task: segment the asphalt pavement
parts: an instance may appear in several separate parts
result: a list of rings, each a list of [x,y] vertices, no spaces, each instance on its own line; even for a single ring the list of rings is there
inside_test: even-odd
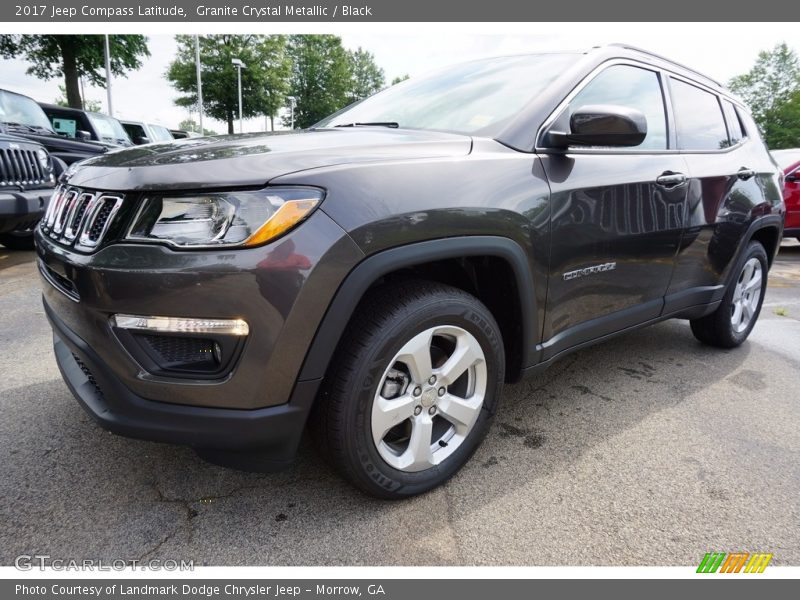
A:
[[[697,565],[706,552],[762,551],[774,553],[773,564],[800,566],[800,243],[785,241],[773,270],[761,317],[750,339],[739,349],[724,351],[703,346],[694,340],[686,321],[669,321],[568,356],[540,376],[507,388],[491,434],[468,465],[445,487],[406,502],[384,502],[365,497],[331,473],[305,440],[294,468],[278,474],[246,474],[204,463],[190,449],[117,437],[97,427],[70,395],[56,368],[31,252],[0,251],[0,565],[12,564],[18,554],[45,554],[61,559],[184,559],[202,565]]]

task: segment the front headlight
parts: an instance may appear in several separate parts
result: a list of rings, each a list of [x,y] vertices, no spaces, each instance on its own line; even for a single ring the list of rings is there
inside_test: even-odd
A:
[[[134,240],[162,241],[174,246],[188,248],[230,246],[256,246],[282,235],[308,216],[321,201],[324,195],[323,191],[316,188],[294,187],[275,187],[257,191],[215,192],[187,195],[163,195],[146,197],[126,238]]]
[[[48,171],[52,170],[52,166],[48,153],[43,149],[39,148],[36,152],[37,159],[40,165],[44,170]]]

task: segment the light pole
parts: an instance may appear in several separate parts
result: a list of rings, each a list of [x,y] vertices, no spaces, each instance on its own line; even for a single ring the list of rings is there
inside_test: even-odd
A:
[[[105,70],[106,74],[107,101],[108,105],[108,116],[113,117],[112,95],[111,84],[110,48],[109,35],[105,33],[104,38]]]
[[[291,129],[294,130],[295,119],[294,114],[296,103],[296,97],[292,96],[287,96],[288,101],[289,99],[291,113],[290,114]]]
[[[241,70],[247,66],[238,58],[233,58],[231,62],[237,68],[238,82],[238,93],[239,115],[239,132],[243,134],[243,120],[242,95]]]
[[[202,84],[201,71],[200,52],[199,35],[194,35],[195,47],[195,56],[196,68],[197,88],[198,110],[198,115],[200,134],[204,136],[203,119],[203,107]]]

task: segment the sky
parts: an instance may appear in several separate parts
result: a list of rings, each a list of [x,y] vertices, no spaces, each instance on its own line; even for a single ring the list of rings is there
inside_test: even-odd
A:
[[[413,77],[434,69],[476,58],[539,51],[584,49],[613,42],[622,42],[644,48],[690,66],[722,82],[748,70],[756,59],[759,51],[771,48],[783,40],[800,53],[796,24],[755,25],[746,23],[670,24],[603,23],[599,24],[531,24],[511,26],[513,33],[476,34],[448,24],[420,28],[422,32],[414,35],[400,35],[384,32],[358,33],[371,27],[350,28],[341,35],[344,46],[349,49],[363,48],[373,53],[377,64],[384,69],[387,83],[393,78],[407,74]],[[154,122],[173,128],[190,115],[187,110],[175,106],[173,101],[177,94],[163,76],[177,51],[173,36],[160,34],[147,37],[151,55],[140,70],[129,72],[125,78],[114,78],[112,84],[114,111],[117,118]],[[4,60],[0,66],[0,86],[29,95],[38,101],[53,102],[59,95],[59,78],[43,81],[27,74],[25,60]],[[99,101],[105,111],[107,102],[105,89],[86,87],[86,98]],[[245,120],[244,131],[264,131],[264,118]],[[223,123],[205,117],[204,126],[223,134],[227,129]],[[231,77],[235,86],[235,72],[232,68]]]

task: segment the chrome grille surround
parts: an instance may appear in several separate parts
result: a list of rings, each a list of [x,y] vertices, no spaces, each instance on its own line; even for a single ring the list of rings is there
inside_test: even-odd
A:
[[[42,233],[64,245],[73,246],[78,250],[91,251],[97,248],[103,240],[123,202],[123,197],[120,195],[89,191],[62,185],[55,190],[40,226]]]

